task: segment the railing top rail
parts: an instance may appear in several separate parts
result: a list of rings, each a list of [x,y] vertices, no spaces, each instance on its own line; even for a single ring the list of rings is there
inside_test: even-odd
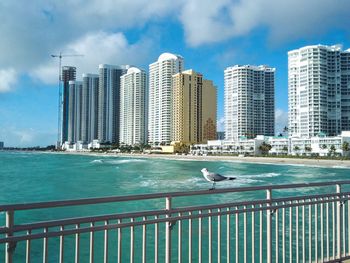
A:
[[[326,182],[304,183],[293,184],[271,185],[257,186],[233,188],[229,188],[210,190],[205,190],[181,192],[154,193],[146,194],[135,195],[125,196],[115,196],[95,198],[78,199],[57,201],[53,201],[33,203],[12,204],[6,205],[0,205],[0,211],[9,211],[24,210],[37,209],[61,207],[85,205],[89,205],[106,203],[119,202],[133,201],[155,199],[166,198],[171,197],[181,197],[203,195],[218,194],[231,193],[255,191],[270,190],[276,190],[296,188],[317,187],[336,185],[350,184],[350,180],[343,180],[341,181]]]

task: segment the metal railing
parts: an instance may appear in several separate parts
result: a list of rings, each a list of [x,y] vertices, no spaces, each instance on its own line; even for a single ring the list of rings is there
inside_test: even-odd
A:
[[[350,185],[350,181],[330,182],[249,187],[181,192],[176,192],[99,198],[10,205],[0,205],[0,211],[5,213],[5,224],[0,223],[0,244],[4,244],[2,250],[6,263],[19,262],[66,262],[223,262],[338,262],[350,258],[350,192],[340,191]],[[142,202],[148,199],[153,204],[163,203],[163,209],[156,209],[150,204],[148,210],[143,207],[143,211],[132,211],[98,215],[60,218],[59,214],[51,213],[52,220],[30,220],[29,212],[67,208],[74,209],[81,206],[116,204],[109,209],[115,211],[125,202]],[[194,197],[196,201],[206,196],[218,196],[217,200],[224,200],[215,203],[191,205],[189,200]],[[237,194],[265,192],[265,198],[256,198],[252,200],[236,200]],[[175,206],[175,201],[185,197],[186,206]],[[48,215],[45,211],[41,215]],[[17,215],[20,215],[17,223]]]

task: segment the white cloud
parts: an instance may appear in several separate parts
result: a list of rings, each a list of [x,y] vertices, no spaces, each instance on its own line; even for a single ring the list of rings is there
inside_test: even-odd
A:
[[[281,109],[276,109],[275,112],[275,133],[278,134],[282,133],[284,128],[287,127],[288,127],[288,113]]]
[[[350,7],[350,1],[346,0],[313,0],[306,1],[302,0],[242,0],[238,1],[226,0],[219,0],[215,1],[207,0],[189,0],[184,5],[180,16],[180,20],[183,24],[187,43],[192,46],[198,46],[203,44],[219,42],[234,37],[243,36],[258,28],[266,28],[268,32],[270,40],[274,42],[288,41],[300,38],[306,38],[338,28],[346,29],[346,25],[350,22],[350,16],[347,14]]]
[[[141,28],[148,22],[163,19],[169,15],[175,17],[171,14],[179,5],[178,1],[164,0],[136,0],[132,1],[124,0],[64,0],[60,1],[46,0],[33,0],[30,4],[26,5],[17,1],[0,1],[0,34],[4,36],[0,42],[0,68],[13,68],[18,74],[35,73],[42,73],[41,78],[51,83],[57,73],[58,63],[49,57],[51,53],[65,51],[69,46],[72,50],[83,47],[79,43],[86,45],[85,59],[80,65],[89,64],[90,57],[95,56],[98,63],[106,63],[102,59],[109,58],[108,53],[112,48],[107,45],[117,42],[116,48],[132,48],[135,44],[123,43],[125,37],[113,32],[120,32],[132,28]],[[110,41],[107,43],[99,42],[96,47],[88,46],[92,42],[96,43],[94,36],[102,41]],[[148,51],[133,49],[143,55]],[[104,35],[100,31],[110,32],[108,37]],[[121,50],[119,55],[124,55],[125,50]],[[52,70],[56,64],[57,70]],[[77,53],[84,53],[79,49]],[[113,63],[119,63],[115,59]],[[102,49],[108,47],[107,51]],[[47,64],[49,68],[44,69]],[[141,41],[145,38],[141,37]]]
[[[56,138],[57,134],[53,131],[46,131],[44,132],[40,130],[33,128],[22,128],[15,126],[8,126],[6,127],[0,127],[1,141],[4,141],[6,147],[24,147],[43,146],[52,145]]]
[[[116,48],[126,48],[135,47],[135,53],[141,52],[143,56],[147,51],[141,49],[143,45],[139,43],[141,48],[136,50],[137,45],[129,43],[121,33],[114,33],[134,28],[143,32],[144,27],[150,22],[163,22],[179,20],[183,26],[186,40],[190,46],[199,46],[204,44],[221,42],[234,37],[243,36],[260,27],[266,28],[270,38],[274,41],[282,41],[308,37],[335,28],[342,28],[348,31],[350,0],[338,0],[335,4],[333,0],[283,0],[183,0],[174,1],[170,0],[64,0],[60,1],[46,0],[33,0],[30,5],[23,6],[20,1],[0,1],[0,16],[3,20],[0,24],[0,34],[4,36],[0,42],[0,69],[13,68],[19,74],[36,71],[43,74],[46,82],[50,81],[57,75],[53,69],[57,62],[50,58],[51,53],[70,50],[85,54],[82,65],[91,63],[95,60],[103,64],[109,50],[116,54]],[[159,47],[159,45],[146,45],[150,50]],[[96,48],[89,43],[96,43],[97,39],[101,40]],[[117,44],[114,50],[107,44]],[[105,52],[97,47],[107,48]],[[96,53],[96,59],[89,58]],[[153,34],[152,38],[160,36]],[[118,55],[125,55],[122,51]],[[47,64],[49,68],[43,69]],[[105,45],[102,41],[108,41]]]
[[[222,117],[218,119],[217,122],[217,131],[224,131],[225,118],[223,117]]]
[[[79,79],[82,73],[98,73],[98,64],[133,64],[138,66],[144,63],[148,58],[152,43],[150,40],[146,39],[140,41],[134,44],[129,44],[123,33],[109,33],[101,31],[97,32],[89,33],[82,37],[66,45],[63,49],[65,54],[82,54],[82,57],[66,57],[62,58],[62,65],[73,65],[77,67],[77,79]],[[33,70],[32,76],[46,83],[56,83],[58,79],[58,61],[52,58]]]
[[[5,92],[11,91],[13,87],[17,80],[17,75],[16,71],[12,68],[7,68],[9,69],[0,69],[0,93]]]

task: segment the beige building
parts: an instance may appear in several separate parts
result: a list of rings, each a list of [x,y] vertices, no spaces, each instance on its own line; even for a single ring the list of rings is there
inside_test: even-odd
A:
[[[216,88],[210,80],[204,80],[202,74],[196,72],[192,70],[187,70],[180,73],[173,75],[173,84],[172,97],[173,101],[172,106],[172,141],[182,142],[191,144],[194,143],[206,143],[207,141],[216,139],[216,124],[217,102],[217,93]]]

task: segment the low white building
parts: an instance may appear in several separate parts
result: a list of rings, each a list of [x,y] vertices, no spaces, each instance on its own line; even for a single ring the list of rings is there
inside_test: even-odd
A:
[[[97,149],[101,148],[101,144],[99,140],[93,140],[92,142],[88,144],[88,149]]]
[[[207,155],[234,154],[251,155],[255,155],[260,154],[259,146],[265,141],[265,136],[258,136],[254,139],[248,139],[245,137],[240,137],[240,141],[235,141],[213,140],[209,140],[207,144],[196,144],[191,147],[191,154],[198,155]]]
[[[273,136],[275,137],[268,137],[268,139],[267,143],[271,145],[271,149],[269,152],[269,154],[276,155],[287,155],[289,152],[289,147],[290,141],[288,137],[277,137]]]
[[[343,131],[340,136],[330,137],[326,137],[323,133],[318,136],[309,138],[291,138],[290,147],[290,155],[306,155],[308,156],[313,155],[321,156],[336,155],[349,155],[349,151],[344,153],[343,148],[344,142],[350,143],[350,131]]]
[[[225,154],[253,155],[257,155],[261,154],[260,147],[264,142],[272,147],[271,148],[268,154],[275,155],[286,155],[323,156],[349,155],[350,151],[344,152],[343,147],[346,141],[350,146],[350,131],[343,131],[340,136],[332,137],[327,137],[322,134],[316,137],[307,138],[289,137],[272,137],[259,135],[254,139],[248,139],[245,137],[240,137],[238,141],[230,141],[220,140],[210,141],[206,144],[196,144],[191,147],[191,153],[197,155],[205,155],[210,154],[214,155]]]

